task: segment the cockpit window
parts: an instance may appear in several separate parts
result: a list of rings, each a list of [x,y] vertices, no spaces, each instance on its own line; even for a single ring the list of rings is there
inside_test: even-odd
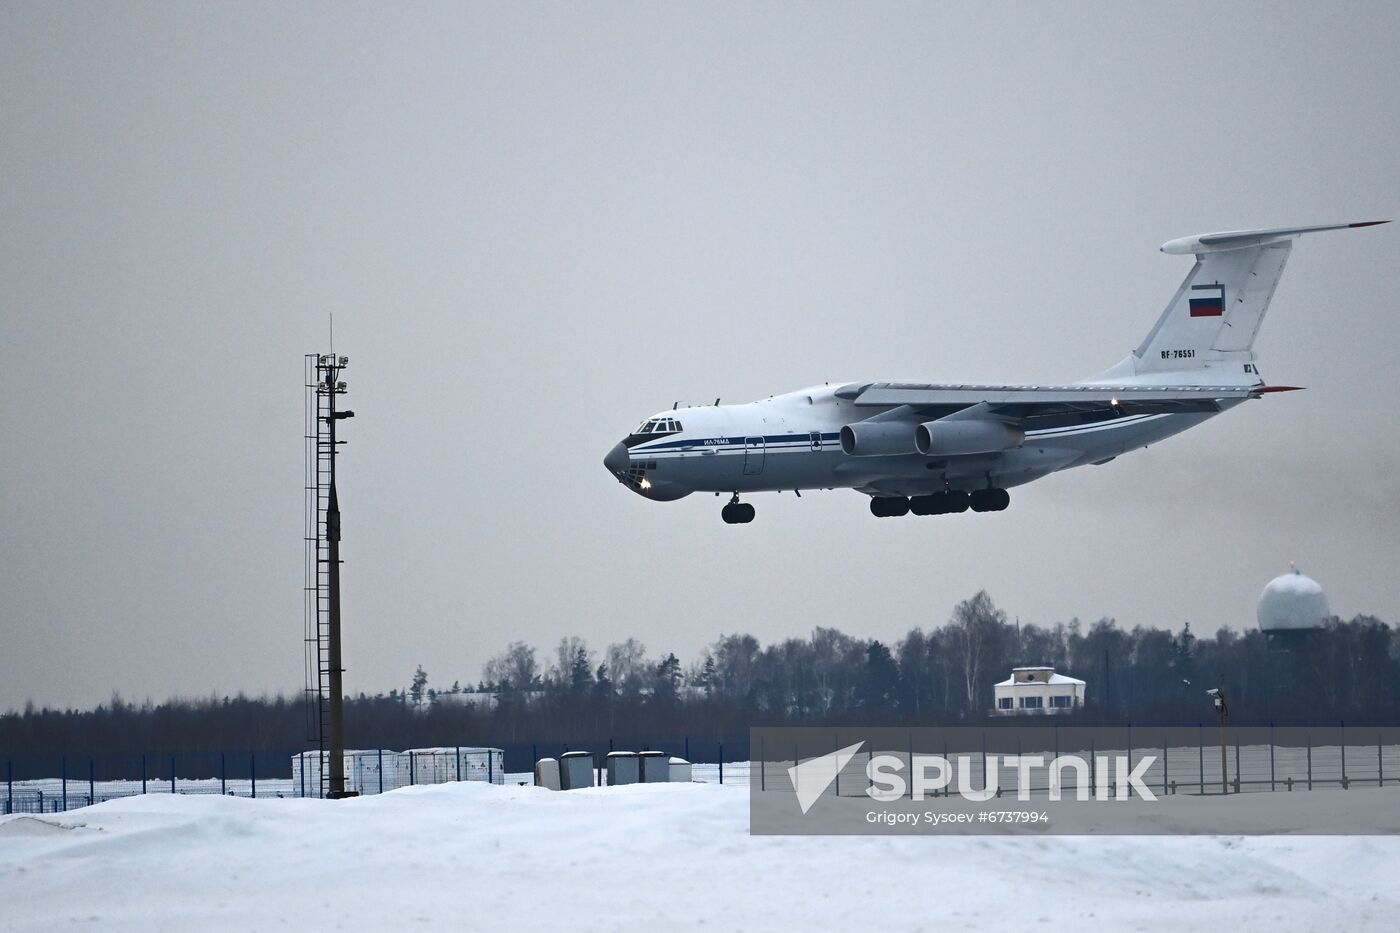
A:
[[[681,423],[675,419],[667,418],[658,418],[645,421],[634,431],[634,435],[662,435],[678,433],[683,430]]]

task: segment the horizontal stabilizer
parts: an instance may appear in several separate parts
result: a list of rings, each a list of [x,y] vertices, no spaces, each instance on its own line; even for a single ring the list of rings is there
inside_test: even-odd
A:
[[[1186,255],[1225,251],[1266,245],[1292,239],[1306,233],[1365,227],[1383,224],[1390,221],[1369,221],[1338,224],[1252,230],[1232,231],[1203,234],[1171,240],[1161,246],[1160,250],[1165,253]]]

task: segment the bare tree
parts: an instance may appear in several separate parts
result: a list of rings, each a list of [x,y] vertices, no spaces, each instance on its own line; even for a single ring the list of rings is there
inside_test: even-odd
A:
[[[641,685],[647,674],[645,646],[635,638],[628,638],[626,641],[609,645],[606,651],[606,661],[612,683],[619,689],[625,692],[635,692]]]
[[[581,650],[589,665],[593,656],[593,652],[588,651],[586,641],[578,636],[568,636],[561,638],[556,648],[555,660],[549,672],[550,679],[562,684],[571,684],[572,674]]]
[[[529,690],[535,684],[539,671],[535,648],[521,641],[511,642],[503,653],[492,658],[483,666],[483,676],[488,683],[492,683],[503,689]]]
[[[970,599],[961,602],[954,608],[947,630],[949,645],[963,682],[967,712],[975,714],[980,708],[981,690],[990,660],[1004,656],[1003,648],[1007,638],[1006,614],[995,606],[986,591],[980,591]]]

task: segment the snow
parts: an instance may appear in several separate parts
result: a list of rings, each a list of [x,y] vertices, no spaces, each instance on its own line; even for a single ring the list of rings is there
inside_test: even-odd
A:
[[[1394,882],[1400,839],[1393,836],[1282,836],[758,837],[748,835],[748,793],[744,788],[697,783],[594,788],[562,793],[511,784],[454,783],[416,787],[345,801],[165,795],[136,796],[51,816],[0,817],[0,929],[40,931],[83,922],[108,930],[402,928],[434,923],[442,928],[611,930],[647,920],[676,929],[1042,929],[1046,928],[1172,930],[1191,928],[1390,930],[1400,909],[1400,891]],[[1397,812],[1400,787],[1362,790],[1240,796],[1232,805],[1272,806],[1287,814],[1311,807]],[[1168,805],[1186,809],[1208,798],[1173,798]]]
[[[1086,685],[1086,681],[1076,678],[1056,673],[1052,673],[1045,681],[1028,681],[1022,682],[1028,684],[1035,683],[1055,685]],[[1016,685],[1014,671],[1025,670],[1045,670],[1045,668],[1014,668],[1012,677],[997,683],[993,686],[1011,686]]]

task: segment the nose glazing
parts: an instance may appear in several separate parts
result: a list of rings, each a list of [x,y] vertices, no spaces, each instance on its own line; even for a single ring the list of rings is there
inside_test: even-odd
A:
[[[616,477],[627,470],[629,461],[627,449],[623,443],[619,442],[613,446],[605,456],[603,462],[606,469]]]

